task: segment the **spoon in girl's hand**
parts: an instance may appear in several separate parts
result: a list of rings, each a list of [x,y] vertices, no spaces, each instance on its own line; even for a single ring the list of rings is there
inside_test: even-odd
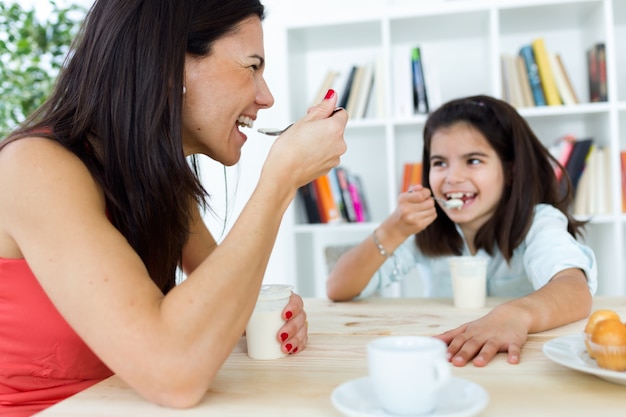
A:
[[[459,210],[461,209],[463,205],[463,201],[461,199],[453,198],[448,200],[440,197],[434,197],[436,201],[437,201],[446,208],[450,209],[454,209],[455,208]]]
[[[282,129],[272,128],[261,128],[257,129],[258,132],[266,135],[273,136],[278,136],[280,135],[290,128],[293,124],[292,122],[291,124],[286,127]],[[333,111],[329,117],[336,113],[337,112],[345,109],[342,107],[336,107]]]

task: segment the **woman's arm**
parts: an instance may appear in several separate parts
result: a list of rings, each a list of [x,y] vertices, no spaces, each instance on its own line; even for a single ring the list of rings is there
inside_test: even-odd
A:
[[[6,146],[0,153],[0,232],[4,241],[12,241],[27,261],[56,308],[93,351],[116,373],[144,397],[157,403],[177,407],[188,407],[198,402],[211,384],[217,372],[241,336],[255,303],[282,216],[298,187],[327,171],[339,162],[339,156],[346,151],[342,133],[348,114],[340,112],[329,118],[335,104],[333,100],[326,100],[275,142],[264,167],[258,185],[228,236],[188,276],[186,280],[164,296],[150,278],[141,260],[125,239],[107,220],[103,194],[81,161],[58,144],[47,139],[25,138]]]
[[[418,233],[432,223],[436,217],[435,205],[429,189],[425,189],[420,184],[411,188],[410,192],[402,193],[398,198],[398,207],[377,229],[362,242],[342,255],[329,275],[327,282],[327,296],[333,301],[344,301],[349,300],[359,295],[367,285],[374,274],[380,267],[386,259],[374,239],[374,235],[387,254],[392,254],[409,236]]]
[[[475,366],[485,366],[499,352],[508,352],[508,362],[514,364],[519,363],[521,350],[529,334],[539,332],[564,325],[587,317],[591,310],[592,298],[584,273],[579,269],[571,268],[559,272],[544,286],[527,296],[504,303],[496,307],[489,313],[483,317],[437,336],[449,345],[448,352],[454,365],[463,366],[472,360]]]

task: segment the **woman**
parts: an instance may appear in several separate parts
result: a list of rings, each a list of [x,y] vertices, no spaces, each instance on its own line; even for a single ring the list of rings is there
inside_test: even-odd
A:
[[[568,180],[562,192],[554,173],[555,160],[516,110],[504,101],[481,95],[450,100],[430,115],[424,128],[423,181],[398,197],[398,207],[370,236],[339,259],[327,282],[328,297],[337,301],[368,296],[376,290],[399,280],[416,266],[431,289],[431,296],[452,297],[452,288],[448,257],[462,255],[488,258],[486,294],[513,299],[498,306],[483,317],[436,336],[448,344],[448,355],[455,366],[465,366],[470,360],[477,366],[485,366],[499,352],[507,352],[507,360],[514,364],[519,362],[522,347],[530,333],[536,333],[582,319],[589,314],[597,284],[597,266],[595,256],[591,249],[575,239],[584,232],[584,223],[573,218],[568,211],[572,201],[572,192]],[[460,200],[460,206],[448,207],[445,200]]]
[[[218,246],[200,217],[206,194],[185,157],[201,153],[227,166],[237,163],[247,137],[239,128],[252,126],[259,110],[271,107],[274,101],[262,75],[265,65],[262,26],[264,9],[258,0],[122,0],[97,0],[89,13],[54,90],[46,103],[0,146],[0,339],[0,415],[29,415],[115,373],[148,400],[170,407],[189,407],[199,402],[242,334],[254,306],[281,219],[297,189],[337,165],[346,148],[342,135],[348,117],[344,111],[329,118],[338,98],[333,91],[273,144],[261,172],[258,184],[230,233]],[[283,312],[286,323],[276,336],[286,353],[300,352],[308,342],[302,298],[294,294]],[[181,268],[188,277],[176,287],[176,267]]]

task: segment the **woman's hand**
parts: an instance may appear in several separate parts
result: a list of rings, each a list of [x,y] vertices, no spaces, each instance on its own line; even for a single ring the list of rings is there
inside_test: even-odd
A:
[[[306,313],[304,310],[304,304],[302,299],[299,295],[292,293],[289,301],[281,313],[286,322],[276,335],[281,342],[281,350],[286,353],[294,354],[303,350],[308,340],[308,323],[306,317]]]
[[[528,327],[520,311],[507,304],[503,304],[493,309],[490,313],[479,319],[465,324],[435,337],[440,339],[448,345],[448,355],[453,365],[458,366],[464,366],[471,360],[475,366],[480,367],[484,366],[490,362],[498,352],[508,352],[507,361],[512,364],[519,363],[521,349],[528,337]]]
[[[333,114],[337,100],[337,94],[333,92],[331,96],[325,99],[317,105],[310,108],[306,116],[296,122],[283,134],[278,137],[271,148],[263,168],[262,175],[266,174],[278,179],[282,185],[289,180],[296,189],[325,174],[332,168],[339,165],[341,156],[348,149],[343,137],[348,115],[346,111],[340,111]]]

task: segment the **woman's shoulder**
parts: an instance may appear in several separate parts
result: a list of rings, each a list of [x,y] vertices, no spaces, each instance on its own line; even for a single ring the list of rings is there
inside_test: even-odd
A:
[[[76,155],[59,143],[51,139],[33,136],[19,139],[6,144],[0,151],[0,187],[3,191],[4,201],[0,203],[0,210],[5,203],[12,204],[24,198],[24,204],[40,204],[48,200],[63,196],[69,199],[77,198],[81,200],[92,198],[101,199],[101,191],[86,165]]]
[[[35,136],[30,136],[11,141],[0,148],[0,177],[15,179],[16,175],[29,173],[29,177],[35,176],[39,174],[49,176],[57,172],[61,173],[66,172],[74,174],[82,170],[87,173],[86,167],[76,155],[59,143],[54,140],[45,137]]]

